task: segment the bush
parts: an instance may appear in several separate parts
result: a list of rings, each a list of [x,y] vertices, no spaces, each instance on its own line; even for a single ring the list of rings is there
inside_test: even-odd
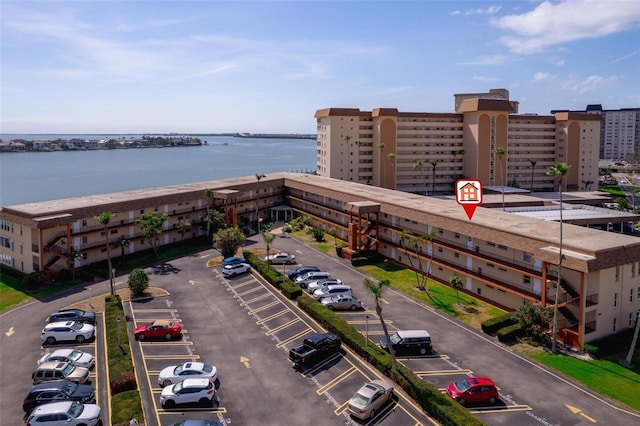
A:
[[[518,323],[518,322],[513,313],[508,313],[503,315],[486,320],[481,325],[482,330],[487,334],[494,334],[501,329]]]
[[[524,330],[520,324],[518,323],[502,328],[496,333],[499,341],[505,343],[509,342],[513,342],[524,335]]]
[[[310,231],[311,234],[316,242],[320,242],[324,241],[324,231],[323,231],[320,229],[316,228],[312,228]]]
[[[135,296],[139,296],[144,294],[149,285],[149,278],[148,274],[141,269],[136,267],[130,274],[128,280],[128,286],[131,291]]]

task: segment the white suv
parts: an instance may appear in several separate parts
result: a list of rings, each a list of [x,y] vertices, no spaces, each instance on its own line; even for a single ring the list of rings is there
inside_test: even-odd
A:
[[[230,264],[226,265],[222,268],[222,272],[225,277],[231,277],[248,272],[250,269],[250,265],[246,263],[240,263],[238,264]]]
[[[48,344],[53,344],[60,341],[74,341],[78,343],[82,343],[94,337],[95,333],[95,327],[89,324],[73,321],[64,321],[60,322],[53,322],[46,325],[41,334],[41,340]]]
[[[172,408],[179,404],[197,404],[204,406],[211,407],[216,396],[214,383],[208,379],[204,378],[188,378],[176,384],[165,387],[162,391],[160,399],[163,408]]]
[[[84,404],[74,401],[65,401],[45,404],[36,407],[26,420],[26,426],[78,426],[82,425],[93,426],[101,426],[102,422],[100,419],[101,409],[98,405],[92,404]]]

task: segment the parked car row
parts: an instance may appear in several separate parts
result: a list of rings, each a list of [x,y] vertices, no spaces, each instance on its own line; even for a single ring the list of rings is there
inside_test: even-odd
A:
[[[32,373],[33,385],[22,402],[26,426],[44,425],[53,426],[91,426],[102,425],[100,408],[96,403],[95,389],[89,384],[90,370],[96,366],[94,356],[75,348],[62,348],[46,352],[37,362],[37,367]],[[96,312],[77,309],[63,309],[48,316],[41,334],[42,344],[51,345],[61,342],[83,343],[95,337]]]
[[[227,278],[231,278],[231,277],[249,272],[251,269],[250,265],[247,263],[246,259],[238,257],[229,257],[222,260],[222,274]]]

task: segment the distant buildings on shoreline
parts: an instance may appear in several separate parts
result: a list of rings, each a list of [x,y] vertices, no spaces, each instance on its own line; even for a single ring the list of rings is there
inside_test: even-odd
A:
[[[59,139],[51,140],[47,139],[39,140],[34,140],[16,139],[9,141],[0,141],[0,152],[46,152],[61,151],[84,150],[119,149],[142,148],[156,148],[190,146],[200,146],[207,143],[197,138],[189,136],[143,136],[141,137],[127,137],[92,139],[75,138],[69,139]]]

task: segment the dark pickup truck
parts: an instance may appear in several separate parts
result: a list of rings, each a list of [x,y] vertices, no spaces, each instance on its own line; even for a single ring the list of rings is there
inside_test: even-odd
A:
[[[297,366],[301,366],[307,368],[317,364],[321,361],[330,357],[340,351],[341,341],[338,335],[326,333],[314,333],[305,338],[302,344],[289,350],[289,358]]]

